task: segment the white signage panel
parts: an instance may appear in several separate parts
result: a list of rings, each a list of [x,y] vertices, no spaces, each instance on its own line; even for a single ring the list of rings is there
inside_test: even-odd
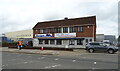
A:
[[[52,37],[52,34],[35,34],[35,37]]]
[[[57,33],[56,32],[55,37],[76,37],[76,33]]]

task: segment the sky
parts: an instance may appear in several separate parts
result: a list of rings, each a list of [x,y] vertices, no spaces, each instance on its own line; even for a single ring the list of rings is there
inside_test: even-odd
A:
[[[37,23],[38,22],[49,21],[56,20],[60,20],[66,18],[64,17],[73,18],[77,18],[91,16],[96,16],[97,29],[96,31],[97,34],[114,35],[118,36],[118,4],[119,0],[84,0],[0,0],[0,29],[1,27],[0,33],[12,32],[21,30],[32,29]]]

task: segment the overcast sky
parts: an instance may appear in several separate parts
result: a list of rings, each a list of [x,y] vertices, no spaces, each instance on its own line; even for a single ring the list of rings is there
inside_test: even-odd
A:
[[[96,15],[97,19],[97,34],[115,35],[118,35],[118,2],[119,0],[84,0],[0,0],[0,29],[1,27],[0,33],[11,32],[21,30],[32,29],[37,22],[49,21],[54,20],[59,20],[64,19],[64,17],[72,18],[76,18],[83,17],[92,16]]]

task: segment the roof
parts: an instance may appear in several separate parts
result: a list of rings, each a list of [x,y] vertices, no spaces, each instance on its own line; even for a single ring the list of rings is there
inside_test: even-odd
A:
[[[51,21],[39,22],[32,28],[35,29],[42,28],[51,27],[57,27],[61,26],[59,27],[64,26],[70,26],[79,25],[83,25],[87,24],[96,25],[96,16],[89,16],[89,17],[75,18],[70,19],[66,19],[66,18],[62,20],[57,20]]]

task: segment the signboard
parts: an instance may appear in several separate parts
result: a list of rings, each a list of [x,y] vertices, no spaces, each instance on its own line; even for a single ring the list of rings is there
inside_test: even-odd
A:
[[[57,33],[56,32],[55,37],[76,37],[76,33]]]
[[[52,37],[52,34],[35,34],[35,37]]]

